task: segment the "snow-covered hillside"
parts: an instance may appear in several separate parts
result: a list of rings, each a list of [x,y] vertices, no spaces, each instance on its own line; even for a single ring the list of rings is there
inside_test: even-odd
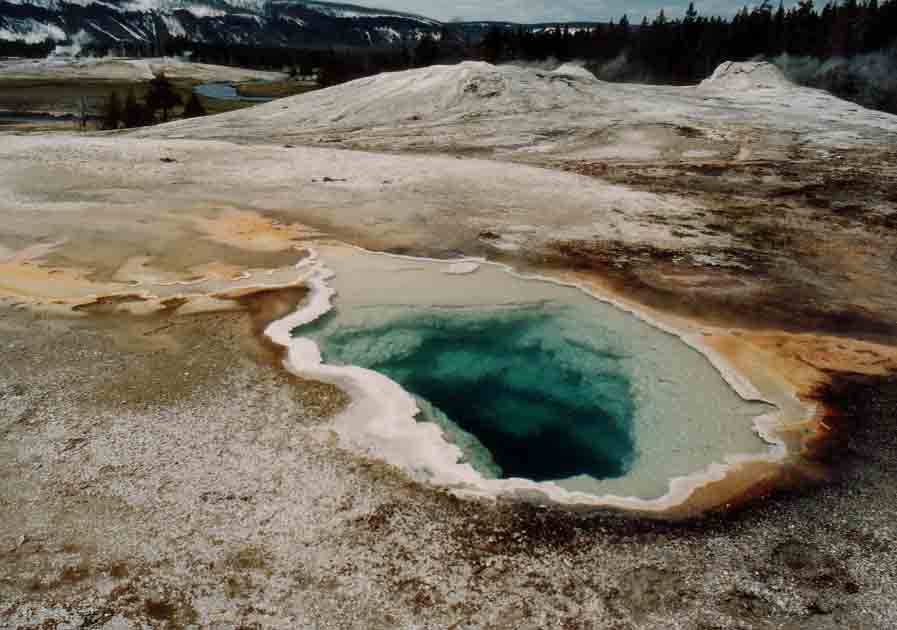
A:
[[[407,40],[416,41],[425,34],[438,34],[442,24],[434,20],[406,13],[342,4],[296,0],[0,0],[0,40],[29,43],[68,42],[78,36],[82,43],[90,42],[110,47],[132,44],[160,48],[166,38],[177,37],[196,42],[219,44],[245,44],[265,46],[327,46],[331,45],[388,46],[400,45]]]
[[[136,133],[152,137],[217,138],[251,142],[300,142],[370,149],[513,153],[517,158],[548,159],[557,156],[591,159],[651,160],[663,157],[690,159],[782,157],[789,150],[790,139],[799,133],[804,142],[825,148],[882,142],[882,136],[892,134],[897,144],[897,116],[865,109],[824,92],[791,85],[769,64],[726,64],[702,86],[680,87],[606,83],[598,80],[582,68],[566,65],[552,71],[515,66],[495,66],[482,62],[468,62],[453,66],[440,66],[379,75],[224,115],[172,123]],[[776,79],[775,89],[769,89],[771,77]],[[755,86],[744,77],[755,77]],[[732,90],[733,81],[742,87]]]

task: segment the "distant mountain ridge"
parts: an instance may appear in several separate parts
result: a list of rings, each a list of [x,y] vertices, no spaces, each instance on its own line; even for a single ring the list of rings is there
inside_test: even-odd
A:
[[[191,42],[219,45],[234,44],[273,47],[322,48],[336,46],[389,48],[403,46],[429,35],[438,38],[444,25],[438,21],[408,13],[337,3],[284,0],[0,0],[0,42],[16,42],[35,45],[59,44],[79,48],[86,46],[119,50],[123,52],[164,53],[167,41],[177,37]]]
[[[475,21],[446,23],[411,13],[332,2],[296,0],[0,0],[0,55],[4,44],[18,43],[53,49],[56,44],[75,52],[85,47],[118,51],[122,54],[166,54],[166,43],[174,38],[198,44],[324,49],[334,47],[371,48],[399,48],[413,45],[426,35],[439,39],[446,30],[462,40],[477,41],[491,28],[511,29],[525,26],[510,22]],[[567,25],[572,31],[593,27],[596,23],[577,22]],[[555,23],[524,25],[535,32],[554,27]]]

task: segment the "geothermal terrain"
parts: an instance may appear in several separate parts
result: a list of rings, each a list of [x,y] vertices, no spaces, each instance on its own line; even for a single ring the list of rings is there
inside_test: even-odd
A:
[[[84,114],[89,118],[91,128],[104,115],[111,94],[116,94],[120,104],[125,103],[129,91],[134,91],[138,100],[142,98],[151,79],[161,73],[167,77],[185,105],[195,87],[200,86],[199,100],[209,114],[247,106],[248,102],[234,99],[207,98],[201,91],[210,88],[242,85],[249,89],[275,90],[282,93],[295,94],[313,89],[313,85],[306,81],[288,80],[287,74],[189,62],[169,57],[132,59],[115,57],[84,57],[52,56],[46,59],[0,58],[0,125],[7,131],[79,131],[78,119]]]
[[[897,118],[790,84],[769,64],[725,64],[699,87],[609,85],[570,65],[551,71],[467,63],[382,75],[234,112],[133,131],[86,134],[4,133],[0,144],[0,628],[603,628],[888,629],[897,624],[897,433]],[[315,362],[289,339],[290,320],[362,293],[376,305],[411,299],[384,279],[421,271],[425,262],[363,253],[357,248],[427,258],[435,273],[419,281],[421,293],[449,282],[497,282],[491,262],[575,288],[674,335],[705,356],[743,401],[775,410],[762,433],[776,456],[717,462],[658,502],[624,502],[436,475],[419,450],[394,448],[402,436],[358,432],[345,421],[387,389],[362,390]],[[749,416],[714,416],[715,398],[704,403],[724,434],[757,429]]]

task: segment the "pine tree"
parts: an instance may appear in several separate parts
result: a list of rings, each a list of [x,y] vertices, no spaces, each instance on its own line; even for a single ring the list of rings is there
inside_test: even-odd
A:
[[[199,99],[197,94],[193,91],[183,111],[182,117],[187,118],[198,117],[206,115],[206,111]]]
[[[124,128],[131,128],[141,126],[144,115],[141,106],[139,105],[133,87],[128,92],[126,99],[124,109],[122,113],[122,120]]]
[[[503,54],[505,45],[504,40],[504,33],[497,25],[493,25],[486,34],[481,45],[483,50],[483,55],[486,61],[493,63],[500,61]]]
[[[440,54],[439,43],[428,33],[422,36],[415,50],[414,55],[415,65],[418,67],[426,67],[435,64]]]
[[[106,102],[103,114],[102,125],[104,129],[113,130],[118,129],[120,123],[122,119],[122,113],[120,101],[116,92],[111,92]]]
[[[146,98],[146,106],[154,113],[161,109],[163,113],[162,121],[167,123],[169,110],[178,105],[182,102],[180,95],[175,92],[172,84],[163,73],[159,73],[150,82],[149,91]]]
[[[785,12],[783,4],[783,0],[781,0],[773,19],[772,54],[777,55],[784,53],[787,39],[785,21]]]

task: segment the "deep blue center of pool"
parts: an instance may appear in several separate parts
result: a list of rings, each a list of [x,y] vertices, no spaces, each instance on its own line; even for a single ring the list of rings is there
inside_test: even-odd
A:
[[[378,323],[343,327],[334,313],[296,332],[316,340],[327,363],[359,365],[387,375],[409,391],[433,405],[458,426],[478,439],[501,469],[500,477],[522,477],[538,481],[561,479],[584,474],[600,479],[623,476],[633,459],[635,447],[631,429],[634,403],[622,356],[614,353],[596,331],[584,330],[581,322],[565,318],[565,309],[537,306],[468,310],[427,308],[400,312],[394,317],[371,318]]]

